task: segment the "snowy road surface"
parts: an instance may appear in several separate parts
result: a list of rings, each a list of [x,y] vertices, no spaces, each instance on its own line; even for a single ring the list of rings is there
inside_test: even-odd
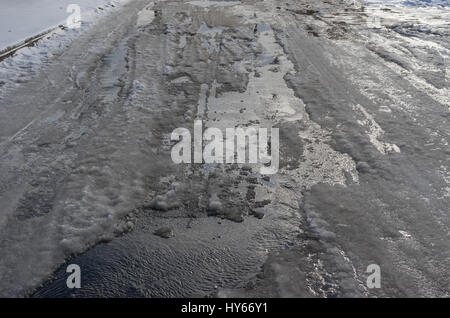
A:
[[[436,1],[420,7],[421,1],[389,1],[389,5],[374,0],[370,6],[353,1],[323,0],[160,1],[132,0],[102,15],[94,25],[76,32],[69,29],[20,52],[0,64],[0,296],[70,297],[107,296],[164,297],[203,296],[317,297],[450,296],[450,124],[448,64],[450,50],[448,1]],[[280,170],[275,175],[261,175],[257,166],[234,164],[174,164],[171,159],[171,132],[178,127],[193,129],[194,119],[202,119],[205,127],[229,128],[255,126],[280,128]],[[82,289],[70,290],[66,285],[68,263],[81,265]],[[381,289],[368,286],[366,269],[373,263],[381,268]]]
[[[79,0],[75,1],[71,0],[2,0],[0,3],[0,51],[8,47],[13,46],[27,39],[61,25],[66,25],[67,20],[74,11],[68,5],[73,4],[78,5],[82,14],[81,18],[84,23],[88,23],[107,8],[117,5],[119,1],[103,0]]]

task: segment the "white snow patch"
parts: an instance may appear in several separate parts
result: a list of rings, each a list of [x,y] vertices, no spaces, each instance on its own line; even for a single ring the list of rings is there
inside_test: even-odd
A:
[[[171,81],[172,84],[179,84],[188,83],[192,83],[192,82],[188,76],[182,76],[180,77],[179,77]]]
[[[412,238],[411,234],[408,233],[408,232],[401,230],[399,230],[399,232],[403,237],[403,238],[407,239],[411,239]]]
[[[150,24],[154,20],[155,16],[155,11],[153,10],[152,9],[154,5],[154,4],[152,1],[151,3],[139,12],[138,13],[137,23],[136,23],[138,27],[144,26]]]
[[[242,3],[239,1],[214,1],[202,0],[204,1],[198,0],[200,1],[193,1],[187,2],[190,4],[195,6],[199,6],[204,8],[211,7],[218,7],[233,6]]]
[[[369,136],[370,141],[376,148],[380,152],[384,154],[390,153],[394,152],[399,153],[400,149],[397,145],[385,142],[380,141],[379,139],[384,133],[383,129],[379,125],[375,120],[372,115],[367,112],[361,105],[358,104],[352,107],[355,111],[357,110],[361,112],[365,116],[365,120],[359,121],[357,122],[362,126],[367,127],[367,133]]]

